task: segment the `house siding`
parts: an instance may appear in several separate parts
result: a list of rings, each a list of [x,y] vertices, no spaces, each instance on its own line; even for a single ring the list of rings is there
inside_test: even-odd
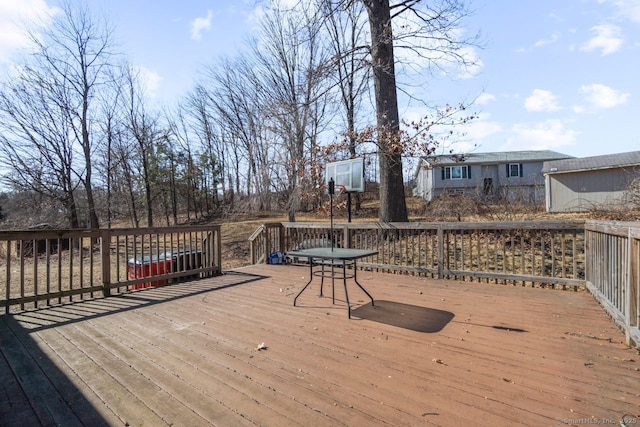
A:
[[[587,212],[602,206],[623,203],[626,191],[633,178],[640,176],[640,168],[612,168],[608,169],[550,174],[547,183],[549,196],[547,200],[547,212]]]
[[[544,176],[541,171],[545,162],[551,160],[567,159],[572,157],[556,152],[544,151],[501,152],[495,153],[472,153],[458,156],[452,155],[444,155],[421,159],[415,174],[415,184],[414,195],[425,199],[429,201],[438,196],[450,194],[462,194],[466,196],[496,199],[501,198],[512,201],[522,201],[526,203],[538,203],[544,201]],[[469,167],[469,176],[461,179],[443,179],[443,169],[457,166]],[[521,173],[516,176],[508,176],[507,169],[508,164],[521,165]]]
[[[507,176],[506,164],[480,165],[469,165],[471,178],[461,179],[442,179],[442,169],[447,166],[438,167],[429,170],[419,177],[423,181],[416,185],[421,189],[415,194],[428,200],[441,195],[450,194],[464,194],[464,196],[502,198],[513,201],[518,200],[530,202],[541,202],[544,198],[544,178],[541,172],[543,162],[522,163],[522,176],[512,177]],[[429,186],[430,179],[433,185]]]
[[[428,200],[429,201],[433,198],[433,194],[431,190],[432,186],[430,184],[433,180],[433,169],[422,169],[416,175],[415,181],[416,185],[412,195]]]

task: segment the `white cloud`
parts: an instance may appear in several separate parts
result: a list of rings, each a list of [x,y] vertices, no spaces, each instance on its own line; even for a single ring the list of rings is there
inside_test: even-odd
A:
[[[507,143],[501,147],[501,150],[507,151],[514,150],[542,150],[549,149],[556,150],[564,146],[570,146],[574,145],[579,132],[566,128],[563,122],[559,120],[548,120],[531,125],[529,124],[515,124],[510,130],[512,136],[507,139]]]
[[[630,21],[640,23],[640,1],[636,0],[597,0],[601,3],[610,3],[614,5],[618,10],[619,16],[625,19],[629,19]]]
[[[262,21],[267,13],[267,9],[266,11],[263,6],[257,5],[251,12],[248,16],[247,20],[250,25],[254,27],[259,27],[260,22]]]
[[[429,27],[424,25],[424,22],[413,14],[402,14],[393,20],[393,27],[394,37],[397,41],[394,53],[397,63],[412,70],[416,74],[424,74],[426,70],[438,72],[443,76],[449,76],[458,79],[469,79],[477,76],[484,67],[484,63],[481,59],[477,49],[470,45],[465,45],[466,32],[463,28],[450,29],[450,38],[439,38],[430,33]],[[464,45],[452,51],[452,45],[460,45]]]
[[[497,122],[489,120],[490,114],[480,114],[478,118],[470,122],[467,126],[465,132],[468,140],[478,143],[487,138],[503,131],[503,128],[501,124]]]
[[[487,93],[485,92],[478,96],[475,101],[474,104],[479,105],[486,105],[491,102],[496,100],[496,98],[493,94]]]
[[[619,50],[623,43],[623,39],[621,35],[621,30],[619,26],[608,24],[591,27],[592,32],[597,33],[594,37],[580,47],[580,50],[589,52],[599,50],[602,56],[614,53]]]
[[[534,89],[533,94],[526,98],[525,103],[525,107],[527,111],[538,112],[545,111],[550,112],[559,110],[560,108],[557,102],[557,97],[551,92],[546,90],[538,89]]]
[[[496,139],[496,136],[504,131],[503,125],[495,121],[490,120],[491,115],[488,113],[480,113],[477,118],[455,128],[452,139],[445,139],[438,148],[438,152],[445,153],[451,151],[459,153],[463,153],[475,151],[484,145],[484,143],[491,139]]]
[[[18,1],[0,0],[0,63],[5,62],[9,62],[14,52],[20,49],[25,48],[29,45],[29,40],[25,33],[24,28],[31,28],[36,29],[50,24],[52,16],[59,12],[59,9],[48,6],[45,0],[22,0]]]
[[[580,91],[584,96],[585,100],[593,106],[600,109],[606,109],[615,107],[626,102],[630,95],[629,93],[624,93],[602,84],[593,84],[581,86]]]
[[[484,67],[484,63],[479,57],[477,50],[472,47],[468,46],[460,49],[458,53],[464,60],[467,65],[462,65],[459,72],[457,77],[461,79],[468,79],[477,76]]]
[[[553,44],[557,42],[561,39],[561,33],[554,33],[547,39],[541,39],[537,41],[530,47],[522,47],[515,49],[516,53],[526,53],[531,51],[536,48],[540,48],[547,45]]]
[[[535,41],[534,47],[540,47],[557,42],[560,38],[562,36],[558,33],[553,33],[549,39],[543,39],[536,42]]]
[[[143,66],[137,66],[141,82],[148,96],[152,98],[156,98],[160,84],[163,79],[158,73],[147,68]]]
[[[206,17],[199,17],[195,19],[191,22],[191,38],[194,40],[201,40],[201,34],[204,30],[208,30],[211,28],[211,24],[213,13],[211,10],[208,10]]]

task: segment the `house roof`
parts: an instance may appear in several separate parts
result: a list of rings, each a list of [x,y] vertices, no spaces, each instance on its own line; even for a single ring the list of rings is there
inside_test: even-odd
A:
[[[574,158],[550,161],[545,162],[543,167],[542,174],[548,174],[574,172],[583,171],[615,168],[636,166],[640,166],[640,150],[631,152],[580,158]]]
[[[530,150],[528,151],[514,151],[500,152],[478,153],[454,154],[431,156],[425,159],[431,166],[443,166],[456,165],[461,163],[468,164],[498,164],[528,162],[542,162],[546,161],[573,158],[571,156],[549,150]]]

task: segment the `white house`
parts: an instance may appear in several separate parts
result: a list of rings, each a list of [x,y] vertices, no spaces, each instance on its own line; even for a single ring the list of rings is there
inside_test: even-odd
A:
[[[480,153],[472,153],[461,155],[439,155],[420,159],[415,175],[416,186],[413,194],[429,201],[438,196],[448,194],[456,194],[512,200],[518,199],[527,202],[542,202],[544,198],[544,187],[545,183],[542,171],[544,162],[563,159],[570,159],[571,156],[547,150],[540,151],[523,151]]]

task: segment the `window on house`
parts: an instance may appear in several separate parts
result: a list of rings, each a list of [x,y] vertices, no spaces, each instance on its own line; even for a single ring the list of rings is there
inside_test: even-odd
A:
[[[506,166],[507,177],[522,177],[523,175],[523,165],[521,164],[515,163],[511,163]]]
[[[450,167],[444,167],[442,170],[442,180],[459,179],[470,179],[471,175],[470,166],[452,166]]]

